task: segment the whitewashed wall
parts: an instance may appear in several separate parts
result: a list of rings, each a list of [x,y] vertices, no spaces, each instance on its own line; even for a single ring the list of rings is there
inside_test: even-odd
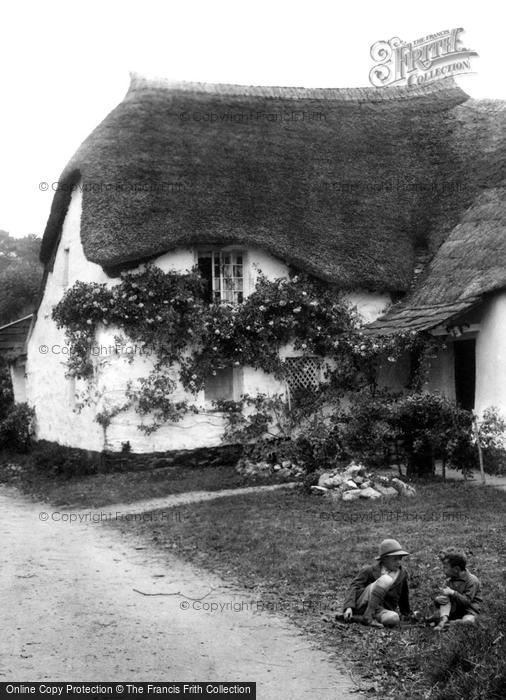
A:
[[[86,407],[81,414],[74,413],[74,391],[81,389],[80,383],[65,377],[69,349],[66,344],[64,331],[57,329],[51,318],[52,307],[62,298],[65,291],[65,248],[69,247],[68,260],[68,287],[78,280],[89,282],[105,282],[109,279],[100,266],[90,262],[85,258],[80,241],[80,226],[82,195],[78,188],[73,193],[65,220],[52,274],[49,273],[43,297],[32,333],[28,341],[26,371],[26,394],[28,403],[35,408],[37,438],[59,442],[60,444],[101,451],[103,444],[102,428],[94,421],[95,409]]]
[[[496,406],[506,418],[506,292],[502,291],[492,298],[483,313],[476,342],[476,384],[475,409],[478,414],[482,413],[485,408]]]
[[[10,373],[12,384],[14,399],[15,403],[22,403],[27,401],[26,391],[26,387],[25,368],[26,370],[25,362],[18,358],[16,361],[10,364]]]
[[[100,266],[85,259],[80,239],[81,193],[77,190],[73,193],[56,256],[53,272],[49,274],[43,298],[28,346],[26,399],[36,410],[36,437],[90,450],[121,450],[122,443],[129,442],[133,451],[137,453],[220,445],[224,418],[206,405],[202,391],[197,397],[186,395],[180,384],[174,395],[174,399],[188,398],[200,407],[201,413],[188,415],[178,423],[166,425],[149,435],[137,430],[142,418],[131,408],[116,415],[105,433],[95,419],[96,413],[106,408],[114,408],[125,403],[124,391],[128,380],[134,381],[148,374],[153,365],[153,358],[142,354],[142,349],[127,341],[116,354],[114,335],[121,335],[120,328],[102,327],[97,328],[95,364],[95,402],[77,413],[75,393],[83,391],[86,385],[65,376],[68,351],[63,330],[58,330],[51,318],[52,308],[75,281],[106,283],[111,287],[121,280],[108,278]],[[246,294],[253,291],[260,270],[269,280],[288,275],[287,267],[280,261],[258,249],[250,249],[247,253],[248,272],[245,280]],[[242,371],[241,393],[279,393],[284,391],[283,385],[264,372],[246,366]],[[389,296],[358,291],[348,296],[367,321],[375,320],[389,302]],[[194,251],[180,249],[162,255],[153,262],[164,270],[189,270],[195,263]],[[285,347],[282,355],[292,354],[291,347]]]

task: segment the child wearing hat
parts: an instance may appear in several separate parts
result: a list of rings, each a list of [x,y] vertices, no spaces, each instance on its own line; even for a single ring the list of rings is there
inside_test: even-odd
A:
[[[386,539],[381,542],[376,564],[364,567],[353,580],[347,593],[343,607],[343,613],[336,615],[336,619],[347,621],[360,621],[372,626],[381,626],[394,627],[400,624],[400,619],[397,608],[403,616],[410,616],[409,592],[408,587],[408,574],[401,564],[402,558],[410,554],[401,548],[399,542],[393,539]]]
[[[426,623],[437,622],[436,631],[446,628],[448,621],[454,621],[461,624],[475,624],[477,615],[479,615],[482,601],[480,580],[466,569],[467,563],[464,555],[454,551],[442,551],[439,556],[443,565],[443,570],[446,577],[446,586],[442,588],[440,594],[434,598],[434,602],[438,609],[438,613],[434,616],[426,618]]]

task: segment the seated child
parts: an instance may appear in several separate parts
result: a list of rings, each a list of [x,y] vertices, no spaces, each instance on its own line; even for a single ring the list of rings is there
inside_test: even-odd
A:
[[[400,619],[396,609],[400,609],[401,614],[409,617],[410,613],[408,582],[408,574],[401,564],[402,557],[408,556],[408,552],[404,551],[396,540],[386,539],[379,545],[379,553],[376,558],[378,564],[367,566],[362,569],[352,582],[346,597],[343,608],[344,612],[335,617],[347,622],[353,620],[360,621],[373,626],[384,626],[393,627],[400,624]]]
[[[440,630],[446,627],[448,620],[466,624],[474,624],[480,611],[482,601],[480,580],[466,569],[466,559],[464,555],[457,552],[444,552],[440,554],[444,573],[447,577],[446,586],[441,589],[441,594],[435,597],[434,601],[439,610],[434,617],[428,618],[427,622],[438,622],[436,629]]]

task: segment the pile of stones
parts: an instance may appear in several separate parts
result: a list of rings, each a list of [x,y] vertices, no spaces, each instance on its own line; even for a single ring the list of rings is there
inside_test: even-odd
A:
[[[360,498],[373,499],[399,497],[411,497],[416,495],[415,489],[397,477],[379,476],[366,471],[365,467],[359,463],[352,462],[343,472],[337,469],[322,473],[319,478],[318,485],[311,486],[311,490],[315,493],[339,500],[352,501]]]
[[[245,476],[262,476],[275,475],[286,478],[301,479],[305,474],[304,468],[291,460],[284,460],[278,463],[270,463],[266,461],[255,462],[244,458],[239,460],[236,466],[236,471]]]

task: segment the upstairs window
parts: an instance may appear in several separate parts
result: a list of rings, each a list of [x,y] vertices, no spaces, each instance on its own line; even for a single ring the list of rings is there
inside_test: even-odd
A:
[[[209,303],[219,303],[238,304],[242,303],[244,296],[243,251],[200,250],[197,254],[198,267],[201,275],[205,281],[205,300]]]
[[[70,248],[66,246],[63,251],[64,255],[63,256],[63,261],[62,284],[63,287],[68,287],[69,283],[69,260]]]

